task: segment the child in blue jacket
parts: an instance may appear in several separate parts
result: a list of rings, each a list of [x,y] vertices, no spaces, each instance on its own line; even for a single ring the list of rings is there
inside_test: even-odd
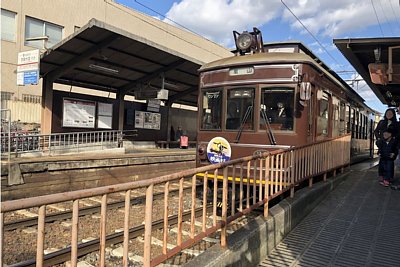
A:
[[[398,154],[398,148],[397,141],[393,135],[393,130],[390,128],[388,128],[383,131],[383,139],[378,140],[376,144],[378,148],[378,154],[380,157],[378,171],[379,177],[383,180],[379,182],[387,188],[393,180],[394,174],[394,162]]]

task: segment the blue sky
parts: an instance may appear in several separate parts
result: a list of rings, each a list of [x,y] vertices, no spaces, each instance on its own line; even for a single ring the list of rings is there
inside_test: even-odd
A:
[[[333,44],[332,39],[339,38],[396,37],[400,36],[400,0],[262,0],[126,0],[115,0],[119,3],[169,23],[175,23],[228,48],[233,48],[232,31],[252,30],[253,25],[262,31],[264,42],[270,42],[292,40],[301,41],[331,68],[339,73],[344,80],[349,80],[355,90],[364,98],[369,106],[381,112],[385,112],[386,108],[376,97],[364,81],[351,81],[360,79],[355,72],[348,72],[344,73],[341,71],[355,71]],[[299,23],[289,9],[293,12],[306,27],[308,31]]]

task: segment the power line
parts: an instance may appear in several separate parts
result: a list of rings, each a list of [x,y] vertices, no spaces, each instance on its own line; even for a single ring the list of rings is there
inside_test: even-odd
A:
[[[395,12],[392,4],[392,1],[390,0],[389,2],[391,6],[392,11],[397,22],[400,27],[400,19],[399,21],[398,17]],[[399,0],[399,4],[400,6],[400,2]]]
[[[376,10],[374,5],[373,0],[371,0],[371,3],[375,13],[376,18],[378,22],[380,30],[382,34],[382,37],[385,37],[382,29],[381,24],[378,17]]]
[[[383,13],[386,21],[388,23],[390,30],[392,34],[393,36],[394,34],[391,24],[389,23],[389,19],[387,17],[382,5],[381,0],[378,0]]]
[[[284,2],[285,1],[281,0],[282,3],[289,11],[297,20],[303,27],[314,39],[323,49],[339,66],[342,66],[329,52],[322,44],[311,32],[302,22],[293,12]]]
[[[356,71],[354,70],[338,70],[334,72],[338,73],[356,73]]]
[[[144,23],[148,24],[160,30],[165,32],[170,35],[175,37],[183,41],[210,53],[213,54],[218,57],[220,58],[222,57],[213,51],[195,43],[183,38],[177,34],[172,33],[172,32],[167,30],[160,26],[150,22],[149,20],[144,19],[140,16],[135,15],[135,14],[128,11],[120,7],[120,6],[124,6],[120,4],[115,4],[114,7],[130,15],[135,17],[139,20],[140,20]],[[208,39],[197,34],[199,36],[207,40],[209,40]],[[114,3],[114,1],[113,0],[110,4]],[[129,6],[128,9],[130,9]]]
[[[164,14],[160,13],[153,9],[136,0],[133,1],[145,8],[152,11],[153,12],[162,17],[176,24],[190,32],[195,34],[201,36],[201,35],[197,33],[183,25],[165,16]]]

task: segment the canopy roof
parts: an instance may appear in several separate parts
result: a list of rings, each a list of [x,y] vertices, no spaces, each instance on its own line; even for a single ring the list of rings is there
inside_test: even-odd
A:
[[[394,37],[392,38],[364,38],[334,39],[333,42],[341,52],[353,66],[357,72],[358,72],[381,101],[381,102],[390,106],[398,106],[400,102],[400,37]],[[392,68],[393,70],[391,80],[389,78],[389,61],[390,57],[392,61]],[[389,55],[389,50],[393,51],[391,57]]]
[[[110,92],[127,94],[145,98],[151,96],[164,85],[165,89],[169,90],[169,96],[168,101],[182,104],[197,105],[198,75],[197,71],[204,62],[179,52],[179,43],[176,50],[164,47],[159,44],[123,30],[106,24],[93,18],[89,23],[70,36],[59,43],[42,55],[40,66],[40,76],[49,78],[57,83],[76,86]]]

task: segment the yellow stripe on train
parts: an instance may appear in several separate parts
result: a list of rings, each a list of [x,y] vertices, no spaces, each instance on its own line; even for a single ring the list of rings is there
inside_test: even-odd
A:
[[[235,182],[236,183],[240,183],[240,177],[237,177],[233,178],[232,176],[228,176],[228,181],[233,181],[234,178]],[[268,184],[279,185],[281,184],[281,183],[278,179],[278,181],[268,181]],[[207,175],[208,179],[214,179],[214,174],[209,174]],[[247,180],[249,179],[244,177],[242,178],[243,184],[247,184]],[[219,180],[223,180],[223,175],[217,175],[217,179]],[[254,179],[250,178],[249,180],[249,184],[252,185],[254,183]],[[205,177],[205,173],[198,173],[197,176],[204,177]],[[283,181],[282,181],[282,186],[287,186],[290,184]],[[260,179],[256,179],[256,184],[259,185],[260,183]],[[261,182],[264,186],[265,185],[265,181],[263,179]]]

